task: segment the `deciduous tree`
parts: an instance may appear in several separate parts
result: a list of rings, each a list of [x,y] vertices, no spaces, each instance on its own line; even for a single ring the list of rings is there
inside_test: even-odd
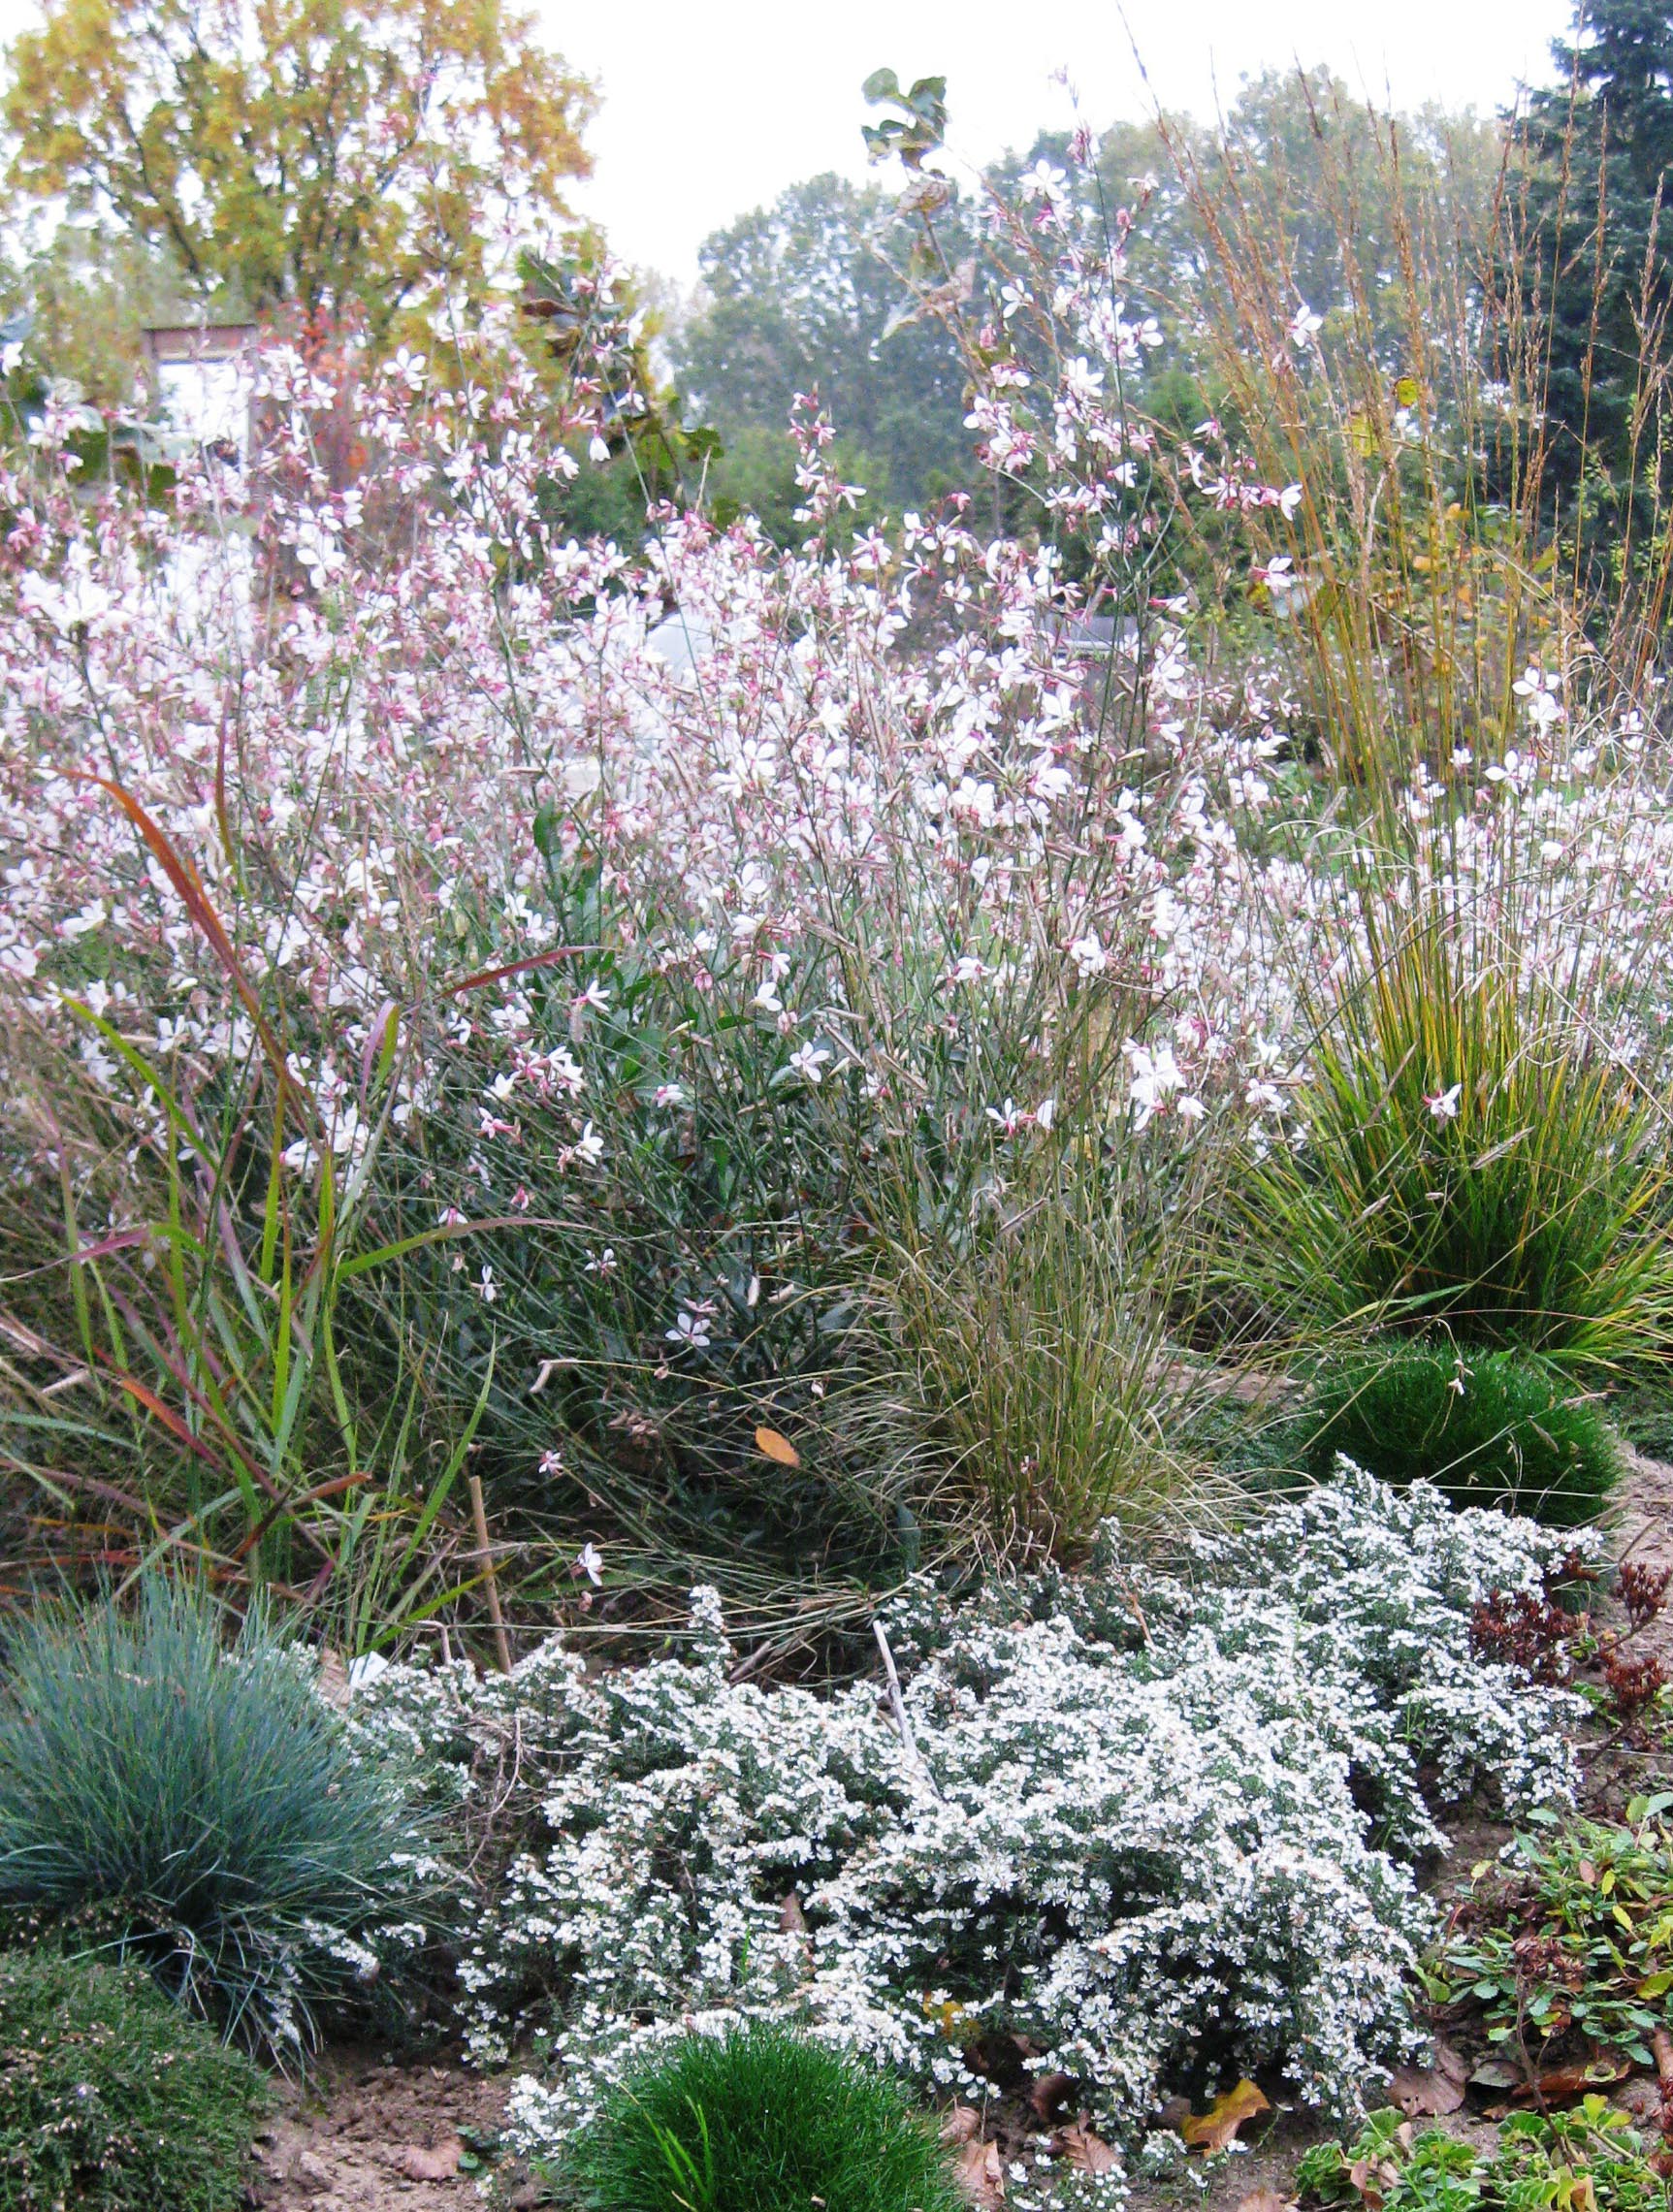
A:
[[[532,21],[492,0],[47,0],[44,23],[13,44],[3,111],[15,142],[10,180],[20,194],[56,198],[170,250],[194,290],[231,294],[257,313],[290,305],[308,314],[354,300],[377,337],[403,308],[445,280],[477,289],[491,279],[507,244],[536,240],[563,217],[563,184],[588,168],[580,135],[594,104],[590,86],[535,38]]]
[[[787,188],[771,206],[745,215],[705,241],[701,258],[705,297],[673,349],[682,383],[703,417],[731,443],[749,433],[783,433],[795,393],[815,390],[840,431],[864,457],[855,461],[871,487],[896,503],[917,503],[972,476],[971,440],[964,427],[964,369],[945,330],[931,318],[902,321],[910,298],[894,265],[907,259],[916,234],[881,191],[827,174]],[[786,440],[784,473],[788,490],[791,456]],[[941,220],[957,232],[955,210]]]

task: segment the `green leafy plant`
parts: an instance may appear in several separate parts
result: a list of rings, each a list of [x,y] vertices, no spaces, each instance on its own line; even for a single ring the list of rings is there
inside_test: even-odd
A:
[[[1352,2145],[1320,2144],[1303,2154],[1296,2182],[1302,2196],[1326,2205],[1376,2205],[1384,2212],[1469,2212],[1478,2205],[1495,2212],[1565,2212],[1587,2203],[1599,2212],[1665,2212],[1668,2185],[1653,2168],[1626,2114],[1610,2106],[1602,2095],[1589,2094],[1571,2110],[1513,2114],[1505,2122],[1492,2155],[1434,2128],[1417,2131],[1395,2109],[1375,2113]]]
[[[228,2032],[283,2050],[310,2032],[312,2007],[343,1996],[377,1969],[363,1941],[387,1918],[422,1919],[424,1898],[415,1872],[425,1845],[392,1768],[356,1756],[303,1667],[255,1614],[229,1651],[213,1602],[191,1587],[151,1577],[131,1612],[108,1601],[82,1614],[46,1612],[16,1629],[0,1693],[0,1905],[42,1915],[86,1915],[112,1930],[116,1947],[144,1959],[165,1990]]]
[[[1482,2019],[1489,2042],[1502,2048],[1510,2081],[1535,2081],[1553,2060],[1618,2054],[1643,2067],[1653,2065],[1652,2037],[1673,2027],[1673,1830],[1666,1824],[1673,1792],[1633,1800],[1626,1824],[1575,1821],[1519,1834],[1501,1861],[1476,1869],[1469,1893],[1425,1973],[1433,2002]]]
[[[1176,1511],[1198,1471],[1167,1442],[1188,1380],[1172,1354],[1173,1312],[1189,1304],[1195,1210],[1206,1207],[1232,1146],[1201,1132],[1187,1149],[1160,1126],[1137,1142],[1110,1114],[1124,1039],[1144,1010],[1117,979],[1074,981],[1010,964],[947,994],[968,921],[932,904],[912,851],[873,892],[832,888],[825,929],[777,953],[773,992],[803,1010],[793,1032],[762,1002],[755,940],[712,946],[698,975],[665,956],[678,903],[626,902],[588,848],[568,852],[558,817],[535,822],[560,937],[586,956],[519,979],[533,1050],[562,1079],[517,1091],[517,1143],[484,1147],[474,1134],[497,1049],[486,1033],[435,1048],[434,1109],[408,1137],[391,1136],[374,1168],[392,1244],[434,1226],[438,1210],[490,1217],[494,1233],[462,1246],[424,1240],[358,1290],[432,1314],[430,1378],[458,1419],[485,1404],[473,1467],[499,1513],[526,1527],[580,1523],[606,1551],[611,1590],[654,1583],[681,1605],[697,1561],[752,1636],[777,1619],[805,1636],[816,1578],[818,1617],[868,1619],[875,1592],[928,1557],[1079,1547],[1110,1513],[1142,1537]]]
[[[1491,2194],[1501,2199],[1509,2212],[1566,2212],[1586,2199],[1585,2181],[1591,2182],[1591,2200],[1603,2212],[1663,2212],[1668,2200],[1668,2183],[1651,2164],[1627,2115],[1597,2093],[1589,2093],[1570,2110],[1512,2114],[1502,2126],[1497,2153],[1491,2167]]]
[[[1313,1392],[1307,1451],[1314,1473],[1324,1475],[1340,1453],[1397,1487],[1419,1479],[1432,1482],[1458,1505],[1502,1505],[1563,1527],[1593,1519],[1617,1480],[1620,1458],[1607,1425],[1593,1403],[1577,1397],[1548,1366],[1511,1352],[1467,1357],[1443,1343],[1393,1341],[1329,1365]]]
[[[692,2034],[627,2076],[572,2148],[567,2173],[588,2212],[803,2212],[812,2200],[834,2212],[954,2212],[959,2200],[932,2129],[910,2108],[894,2082],[842,2053],[786,2031],[755,2025],[719,2038]]]
[[[243,2202],[243,2164],[271,2095],[256,2065],[173,2007],[139,1971],[40,1949],[0,1955],[0,2212],[56,2212],[68,2203],[91,2212],[232,2212]]]
[[[1352,2205],[1362,2200],[1353,2171],[1364,2163],[1395,2212],[1467,2212],[1482,2199],[1481,2159],[1474,2147],[1434,2129],[1415,2133],[1396,2108],[1374,2113],[1362,2132],[1349,2146],[1328,2141],[1311,2147],[1301,2157],[1295,2182],[1299,2195],[1320,2203]]]

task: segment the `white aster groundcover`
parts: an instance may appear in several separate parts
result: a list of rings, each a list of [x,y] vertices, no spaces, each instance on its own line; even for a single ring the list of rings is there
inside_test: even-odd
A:
[[[557,1640],[504,1678],[395,1666],[356,1693],[352,1723],[369,1744],[421,1757],[434,1788],[467,1796],[514,1744],[522,1843],[484,1902],[464,1968],[477,2056],[499,2062],[528,2025],[544,2026],[541,2064],[513,2096],[513,2132],[525,2152],[553,2155],[627,2060],[662,2036],[745,2014],[799,2022],[943,2094],[975,2090],[963,2054],[983,2034],[1024,2037],[1033,2068],[1074,2075],[1100,2129],[1130,2142],[1167,2093],[1279,2068],[1302,2100],[1342,2115],[1376,2069],[1417,2047],[1406,1978],[1432,1921],[1411,1864],[1445,1841],[1435,1816],[1477,1793],[1515,1815],[1571,1793],[1567,1728],[1579,1702],[1471,1653],[1471,1608],[1491,1590],[1535,1589],[1576,1541],[1497,1512],[1455,1512],[1427,1486],[1398,1493],[1343,1463],[1335,1482],[1270,1510],[1239,1535],[1195,1542],[1182,1571],[1167,1576],[1123,1561],[1112,1534],[1088,1572],[999,1584],[960,1605],[920,1584],[887,1615],[917,1759],[871,1682],[831,1696],[728,1681],[732,1656],[713,1591],[694,1592],[689,1655],[595,1675]]]

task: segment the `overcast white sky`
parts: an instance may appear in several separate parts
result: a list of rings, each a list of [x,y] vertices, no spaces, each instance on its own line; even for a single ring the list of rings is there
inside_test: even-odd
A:
[[[1093,123],[1145,112],[1145,96],[1120,13],[1109,0],[535,0],[550,42],[597,81],[605,104],[590,137],[597,173],[577,198],[605,223],[620,254],[690,285],[701,240],[735,214],[769,200],[788,182],[832,168],[863,174],[861,82],[877,66],[890,65],[904,83],[922,73],[948,76],[952,153],[974,166],[1068,112],[1052,74],[1067,66]],[[1569,0],[1129,0],[1126,16],[1158,98],[1206,117],[1235,94],[1239,78],[1270,64],[1327,61],[1356,86],[1410,107],[1432,98],[1490,111],[1513,98],[1518,81],[1548,78],[1548,41],[1569,24]]]
[[[786,183],[833,168],[863,176],[861,81],[878,66],[892,66],[903,82],[926,73],[948,76],[952,156],[972,168],[1068,116],[1067,97],[1052,76],[1067,67],[1092,123],[1145,113],[1149,102],[1132,52],[1136,43],[1157,99],[1206,117],[1234,97],[1239,79],[1268,65],[1327,61],[1357,88],[1409,107],[1431,98],[1490,112],[1513,98],[1519,82],[1548,77],[1548,41],[1570,22],[1571,0],[1126,0],[1126,21],[1115,0],[523,0],[536,10],[549,42],[598,83],[604,105],[590,136],[596,175],[575,197],[605,224],[621,255],[691,285],[701,240],[738,213],[771,200]],[[37,17],[32,0],[0,0],[0,42]]]

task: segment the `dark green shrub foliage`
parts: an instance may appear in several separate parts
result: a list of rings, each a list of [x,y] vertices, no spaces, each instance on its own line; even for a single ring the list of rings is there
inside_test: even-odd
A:
[[[270,2094],[252,2061],[221,2044],[208,2028],[179,2014],[139,1971],[38,1950],[0,1955],[0,2212],[231,2212],[241,2203],[242,2164]]]
[[[757,2026],[721,2038],[692,2035],[627,2077],[573,2148],[570,2176],[588,2212],[803,2212],[815,2200],[831,2212],[955,2212],[960,2202],[936,2137],[891,2081],[840,2053],[784,2031]]]
[[[1308,1455],[1314,1473],[1324,1474],[1339,1452],[1391,1485],[1432,1481],[1457,1505],[1500,1505],[1532,1515],[1555,1526],[1576,1525],[1594,1517],[1616,1480],[1620,1463],[1610,1430],[1593,1403],[1572,1397],[1548,1368],[1510,1352],[1465,1356],[1447,1344],[1393,1344],[1334,1365],[1317,1386],[1309,1420]]]
[[[309,2030],[309,2005],[352,1987],[357,1971],[347,1942],[395,1909],[413,1916],[412,1878],[395,1860],[417,1844],[398,1780],[350,1755],[334,1715],[258,1619],[250,1621],[230,1652],[211,1600],[157,1578],[131,1614],[106,1603],[82,1615],[45,1614],[17,1631],[0,1692],[0,1905],[40,1914],[91,1915],[145,1959],[165,1990],[230,2032],[276,2045]]]

